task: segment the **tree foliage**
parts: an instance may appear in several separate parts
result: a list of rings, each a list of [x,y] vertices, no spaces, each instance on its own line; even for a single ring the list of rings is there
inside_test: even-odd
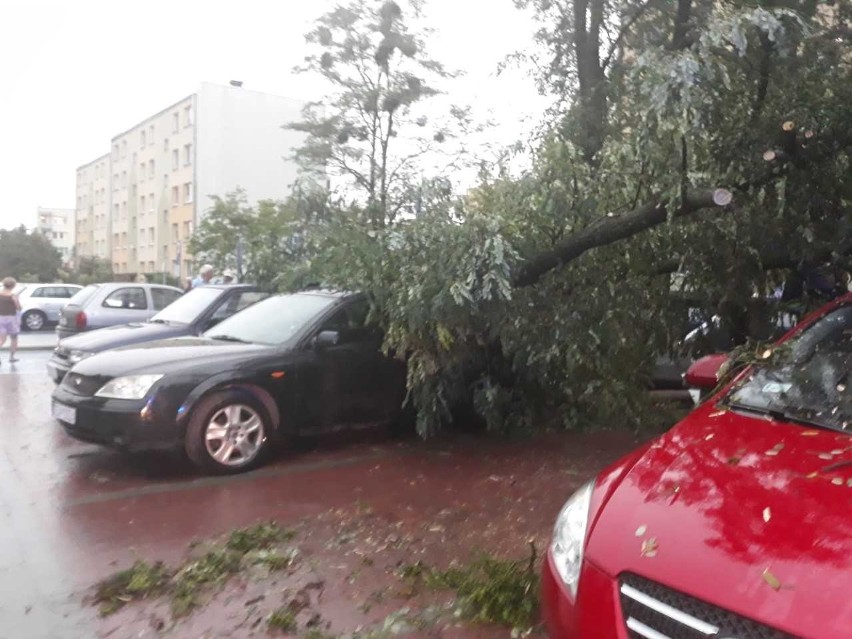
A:
[[[93,256],[83,256],[76,259],[75,269],[68,271],[60,271],[62,281],[85,285],[102,282],[108,282],[113,280],[113,273],[111,261],[106,259]]]
[[[59,252],[50,242],[47,238],[37,231],[28,232],[24,226],[9,230],[0,230],[0,277],[12,276],[21,281],[54,282],[58,277],[59,269],[62,264],[62,258]]]
[[[419,410],[419,428],[426,435],[447,421],[454,406],[468,404],[495,429],[532,425],[557,408],[566,425],[637,422],[647,397],[644,389],[657,356],[672,352],[683,334],[686,306],[721,315],[741,339],[747,337],[768,291],[782,282],[807,275],[826,263],[848,267],[850,250],[850,151],[852,144],[852,57],[849,3],[720,0],[518,0],[539,17],[538,86],[556,99],[534,144],[529,168],[517,175],[500,164],[484,167],[477,187],[463,196],[452,195],[436,179],[417,189],[420,214],[416,219],[385,217],[384,224],[364,224],[375,197],[330,216],[314,236],[308,268],[315,278],[333,286],[370,290],[375,302],[373,320],[385,328],[387,350],[408,357],[410,397]],[[335,58],[327,68],[365,92],[372,81],[358,71],[378,49],[357,59]],[[376,30],[352,20],[347,31],[353,42],[374,42]],[[326,47],[340,41],[321,20],[313,36]]]
[[[327,215],[326,195],[314,191],[302,192],[297,189],[286,201],[263,200],[249,207],[244,191],[238,190],[223,197],[213,197],[214,205],[199,225],[190,242],[189,249],[199,260],[212,264],[219,272],[227,268],[234,269],[240,281],[249,281],[265,288],[300,286],[308,282],[304,279],[309,269],[313,238],[321,230]],[[240,252],[243,260],[237,260]]]
[[[323,78],[331,89],[322,101],[306,105],[302,121],[287,124],[289,128],[306,133],[306,142],[296,153],[296,159],[306,171],[328,172],[333,178],[341,178],[355,198],[364,201],[364,216],[376,229],[392,222],[412,205],[410,187],[419,164],[425,158],[443,154],[449,137],[469,122],[467,110],[452,106],[442,115],[436,106],[427,109],[426,104],[440,92],[439,82],[454,75],[441,64],[428,56],[424,39],[427,33],[412,28],[399,4],[390,0],[381,2],[351,2],[340,5],[318,19],[316,27],[305,36],[311,52],[297,71],[315,73]],[[409,2],[410,18],[419,17],[420,2]]]

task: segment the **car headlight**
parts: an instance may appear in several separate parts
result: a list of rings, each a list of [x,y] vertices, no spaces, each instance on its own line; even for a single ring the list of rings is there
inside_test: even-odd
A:
[[[98,397],[120,399],[141,399],[145,397],[150,389],[157,381],[164,376],[161,374],[149,374],[145,375],[139,375],[120,377],[113,379],[98,390],[94,395]]]
[[[557,518],[554,530],[551,551],[555,566],[561,579],[570,590],[573,596],[576,597],[583,555],[592,489],[594,481],[590,481],[574,493],[564,505]]]
[[[73,350],[69,352],[68,357],[69,363],[74,364],[78,363],[84,359],[89,357],[93,354],[88,352],[77,350]]]

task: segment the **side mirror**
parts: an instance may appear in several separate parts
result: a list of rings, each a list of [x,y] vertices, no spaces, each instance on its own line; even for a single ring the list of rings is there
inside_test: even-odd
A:
[[[325,347],[334,346],[340,343],[340,334],[338,331],[326,330],[319,332],[314,341],[315,346],[320,347]]]
[[[705,390],[712,390],[718,385],[719,379],[719,373],[723,366],[728,360],[727,354],[712,354],[701,358],[692,363],[689,367],[684,377],[687,386]]]

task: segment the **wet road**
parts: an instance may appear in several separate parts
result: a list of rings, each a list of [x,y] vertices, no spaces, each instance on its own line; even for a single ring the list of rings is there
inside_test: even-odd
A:
[[[274,518],[283,525],[363,502],[390,517],[432,516],[442,508],[476,507],[467,516],[479,531],[519,497],[533,498],[531,507],[524,506],[529,530],[546,531],[569,490],[632,444],[621,437],[614,446],[579,448],[575,470],[567,472],[566,451],[578,450],[576,442],[510,444],[459,439],[435,443],[389,441],[384,432],[366,433],[302,446],[282,454],[261,470],[235,477],[202,477],[175,456],[130,457],[68,438],[48,414],[53,385],[44,371],[49,352],[25,352],[13,369],[4,355],[0,371],[0,517],[0,639],[89,638],[99,636],[101,628],[92,609],[81,604],[93,583],[140,557],[174,562],[183,556],[190,541],[215,537],[239,527]],[[536,478],[547,463],[554,470],[536,482],[507,486],[508,494],[495,491],[494,475],[510,469],[520,477]],[[497,530],[492,538],[523,546],[527,531],[518,527],[516,539]],[[477,486],[476,494],[469,494],[469,486]]]

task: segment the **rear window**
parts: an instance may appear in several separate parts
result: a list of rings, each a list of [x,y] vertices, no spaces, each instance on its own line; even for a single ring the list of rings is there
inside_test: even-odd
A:
[[[91,299],[98,289],[99,285],[89,285],[79,291],[69,300],[69,304],[74,305],[83,306]]]

